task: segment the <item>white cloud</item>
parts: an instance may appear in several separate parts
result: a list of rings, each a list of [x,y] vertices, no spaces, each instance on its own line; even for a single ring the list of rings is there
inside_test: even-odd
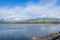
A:
[[[60,11],[60,6],[58,7],[54,7],[55,3],[56,5],[57,0],[52,0],[48,3],[43,5],[40,4],[44,3],[44,0],[41,2],[43,3],[36,4],[38,5],[27,3],[29,4],[25,7],[17,6],[11,8],[5,7],[0,8],[0,18],[2,18],[6,20],[11,20],[9,21],[14,20],[21,20],[34,18],[43,17],[41,18],[45,17],[58,18],[60,18],[60,14],[58,13],[60,13],[59,9]]]

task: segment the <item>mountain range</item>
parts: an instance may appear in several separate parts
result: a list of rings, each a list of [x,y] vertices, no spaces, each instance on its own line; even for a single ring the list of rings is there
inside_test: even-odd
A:
[[[35,19],[23,20],[25,22],[60,22],[60,18],[37,18]]]
[[[36,18],[36,19],[21,20],[19,22],[60,22],[60,18]],[[0,22],[7,22],[7,21],[5,21],[4,19],[0,19]],[[18,21],[15,21],[15,22],[18,22]],[[10,22],[8,21],[8,22]],[[14,22],[12,21],[12,22]]]

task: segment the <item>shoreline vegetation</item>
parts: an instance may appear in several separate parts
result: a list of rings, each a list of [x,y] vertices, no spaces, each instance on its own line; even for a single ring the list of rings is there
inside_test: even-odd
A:
[[[60,22],[0,22],[0,24],[60,24]]]

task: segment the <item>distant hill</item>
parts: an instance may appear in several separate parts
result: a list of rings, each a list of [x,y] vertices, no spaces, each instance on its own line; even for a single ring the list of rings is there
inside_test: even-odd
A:
[[[5,21],[4,19],[0,19],[0,22],[60,22],[60,18],[37,18],[33,19],[30,19],[26,20],[14,21]]]
[[[60,19],[58,18],[37,18],[35,19],[30,19],[26,20],[14,21],[6,21],[2,19],[0,20],[0,24],[60,24]]]
[[[5,20],[1,18],[0,21],[1,22],[5,22]]]
[[[37,18],[35,19],[23,20],[25,22],[60,22],[60,19],[58,18]]]

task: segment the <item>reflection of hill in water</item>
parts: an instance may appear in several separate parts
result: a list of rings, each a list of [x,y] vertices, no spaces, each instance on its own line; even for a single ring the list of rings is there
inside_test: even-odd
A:
[[[48,35],[52,33],[54,33],[58,31],[60,31],[60,25],[50,24],[0,24],[0,31],[1,33],[0,34],[4,33],[2,34],[5,35],[3,34],[7,35],[6,33],[8,32],[8,35],[12,35],[16,34],[15,35],[15,36],[20,35],[21,32],[21,35],[30,36],[30,37],[35,36],[36,37],[40,37]],[[23,28],[21,29],[5,29],[7,28]],[[10,33],[11,33],[12,34],[10,34]]]
[[[46,36],[51,34],[60,31],[60,24],[57,24],[57,25],[56,24],[0,24],[0,28],[2,28],[2,29],[0,29],[0,38],[2,37],[3,39],[8,39],[9,40],[9,39],[20,39],[21,40],[22,39],[22,40],[28,40],[29,39],[30,40],[32,37],[39,37],[40,38],[40,37]],[[22,29],[6,29],[6,28],[22,28]],[[8,39],[8,38],[10,38]],[[6,36],[7,35],[7,36]]]

